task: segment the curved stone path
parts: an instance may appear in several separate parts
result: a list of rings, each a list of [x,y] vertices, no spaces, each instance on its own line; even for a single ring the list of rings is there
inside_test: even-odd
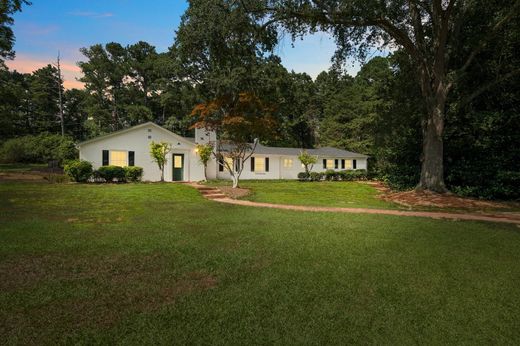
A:
[[[200,191],[204,197],[222,203],[245,206],[269,208],[288,210],[319,212],[359,213],[364,214],[372,214],[417,217],[424,217],[436,219],[465,220],[484,221],[515,224],[520,225],[520,218],[516,218],[512,215],[488,214],[469,214],[441,212],[410,211],[379,209],[361,208],[327,207],[277,204],[276,204],[233,199],[226,196],[222,191],[215,187],[211,187],[197,184],[190,184],[195,188]]]

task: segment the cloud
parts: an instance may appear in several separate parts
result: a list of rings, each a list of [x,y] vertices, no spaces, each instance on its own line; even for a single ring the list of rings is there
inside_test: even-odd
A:
[[[55,58],[45,60],[39,57],[35,57],[25,54],[17,54],[16,59],[6,61],[6,65],[12,70],[16,70],[22,73],[31,73],[38,69],[46,66],[55,62]],[[77,79],[82,77],[81,69],[73,62],[66,60],[61,60],[60,62],[62,75],[64,80],[64,87],[67,89],[76,88],[80,89],[84,88],[83,83],[78,81]]]
[[[82,17],[97,18],[102,18],[113,17],[114,15],[113,13],[109,12],[105,12],[99,13],[101,12],[83,11],[75,11],[73,12],[69,12],[68,14],[72,16]]]

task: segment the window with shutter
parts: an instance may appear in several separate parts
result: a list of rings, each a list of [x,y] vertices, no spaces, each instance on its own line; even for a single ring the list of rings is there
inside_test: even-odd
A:
[[[335,159],[334,166],[335,169],[338,169],[339,168],[339,164],[338,159]]]
[[[256,158],[252,157],[250,159],[250,166],[251,172],[254,172],[255,170],[255,159]]]
[[[345,169],[345,161],[343,158],[341,161],[341,169]]]
[[[269,172],[269,157],[266,157],[265,160],[265,171],[268,172]]]
[[[325,159],[323,159],[323,169],[326,169],[327,167],[327,160]]]
[[[356,169],[357,168],[357,164],[356,160],[353,160],[353,169]]]

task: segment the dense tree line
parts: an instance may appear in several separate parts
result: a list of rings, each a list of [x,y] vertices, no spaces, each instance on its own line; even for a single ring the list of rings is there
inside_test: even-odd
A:
[[[191,114],[197,105],[218,104],[232,113],[240,94],[252,94],[276,119],[274,135],[262,139],[264,144],[301,147],[334,146],[371,155],[371,173],[400,188],[414,187],[420,179],[424,155],[425,124],[433,111],[425,96],[425,91],[417,84],[417,60],[402,46],[387,57],[376,57],[366,62],[356,76],[345,74],[339,57],[330,70],[322,72],[314,80],[306,74],[287,71],[273,51],[278,41],[278,27],[272,27],[264,19],[265,12],[242,6],[255,1],[193,0],[183,18],[172,46],[167,52],[158,52],[151,44],[140,42],[126,46],[116,43],[88,47],[81,50],[85,58],[79,64],[83,72],[84,90],[64,90],[65,133],[77,141],[147,121],[153,121],[182,135],[190,136],[196,119]],[[515,77],[519,65],[517,53],[520,43],[518,15],[500,12],[503,5],[497,1],[480,7],[470,6],[464,9],[464,25],[458,28],[456,45],[450,43],[450,58],[446,62],[448,71],[461,65],[466,66],[458,75],[446,96],[443,120],[446,129],[442,134],[445,182],[449,189],[465,195],[501,198],[519,198],[520,174],[520,149],[514,143],[520,143],[519,89]],[[30,74],[22,74],[3,68],[0,72],[0,134],[2,141],[25,135],[37,135],[43,132],[59,134],[58,101],[59,80],[56,68],[50,65]],[[501,34],[488,41],[473,55],[477,33],[489,27],[489,19],[498,13],[509,20],[500,27]],[[297,33],[316,30],[323,22],[311,22],[310,27],[298,29],[297,22],[284,23]],[[287,13],[288,8],[281,6],[274,14]],[[385,33],[377,31],[371,39],[382,38]],[[339,48],[353,49],[345,40]],[[337,40],[347,34],[338,28]],[[465,65],[469,55],[474,63]],[[309,17],[316,9],[309,7]],[[357,31],[350,34],[363,35]]]

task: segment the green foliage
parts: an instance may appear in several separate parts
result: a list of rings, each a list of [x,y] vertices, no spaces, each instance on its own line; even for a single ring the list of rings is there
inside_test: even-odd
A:
[[[324,172],[313,172],[309,173],[303,172],[298,173],[298,179],[301,181],[313,181],[315,182],[324,180],[329,181],[353,181],[368,180],[368,174],[366,170],[358,169],[360,170],[346,170],[342,171],[328,170]]]
[[[92,165],[90,162],[82,160],[72,160],[67,162],[64,167],[64,173],[71,178],[74,182],[86,182],[92,177],[93,171]]]
[[[211,158],[213,151],[214,147],[210,144],[197,144],[196,146],[196,150],[199,157],[201,163],[206,167],[208,162]]]
[[[15,38],[13,31],[11,27],[14,23],[13,15],[21,11],[23,5],[30,5],[30,2],[27,0],[3,0],[0,4],[0,68],[2,68],[3,63],[5,59],[10,59],[14,58],[14,53],[13,49]]]
[[[299,153],[298,158],[300,162],[304,165],[305,171],[308,176],[312,170],[313,166],[317,161],[317,157],[309,154],[307,151],[304,150]]]
[[[102,179],[106,182],[108,183],[117,182],[125,182],[126,177],[126,173],[125,168],[118,166],[108,165],[110,166],[102,166],[97,169],[97,176]]]
[[[196,146],[196,150],[199,157],[200,162],[203,164],[204,168],[204,174],[206,181],[207,179],[207,175],[206,171],[207,169],[207,165],[209,161],[210,160],[214,150],[213,145],[209,144],[197,144]]]
[[[297,176],[298,180],[303,181],[308,181],[310,177],[309,173],[305,172],[299,172]]]
[[[63,137],[60,135],[56,135],[45,133],[35,136],[27,136],[10,139],[3,143],[0,149],[0,161],[8,163],[45,163],[56,160],[60,163],[69,160],[77,158],[78,152],[72,140],[68,137]]]
[[[143,169],[142,167],[134,166],[126,166],[128,167],[124,167],[125,175],[125,181],[130,182],[137,182],[141,181],[143,173]]]
[[[332,170],[333,169],[329,169],[325,171],[324,174],[325,179],[329,181],[337,180],[338,175],[337,175],[336,171]]]
[[[167,154],[171,152],[172,146],[170,143],[164,142],[157,143],[153,141],[150,144],[150,154],[154,162],[156,162],[161,172],[161,181],[164,181],[164,168],[167,162]]]
[[[323,179],[324,175],[322,172],[310,172],[310,180],[313,181],[321,181]]]

